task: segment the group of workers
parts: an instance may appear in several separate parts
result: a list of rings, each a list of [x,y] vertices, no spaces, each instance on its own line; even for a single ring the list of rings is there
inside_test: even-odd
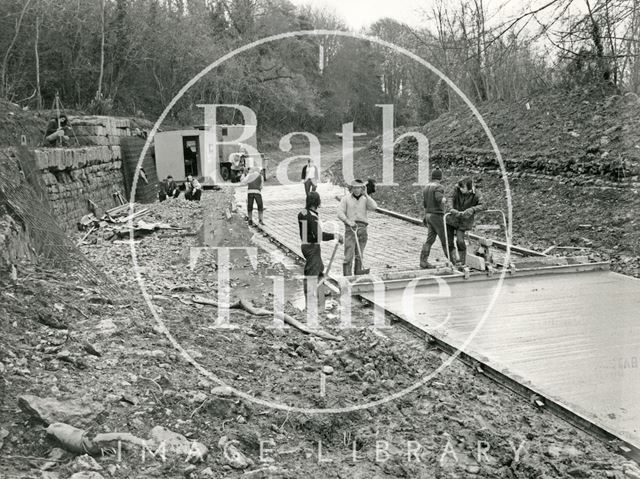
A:
[[[317,166],[308,161],[302,170],[301,179],[306,193],[305,206],[297,215],[302,253],[305,259],[304,277],[315,277],[320,281],[324,274],[320,243],[336,239],[344,245],[342,271],[344,276],[368,274],[369,270],[363,267],[363,254],[368,241],[368,212],[377,210],[378,205],[370,195],[375,192],[375,182],[369,179],[367,183],[357,179],[349,184],[349,193],[340,200],[337,217],[345,225],[344,234],[324,232],[318,211],[322,201],[317,189],[320,176]],[[465,235],[473,226],[476,213],[485,210],[481,197],[470,177],[464,177],[456,183],[449,207],[442,180],[442,170],[436,169],[431,172],[431,181],[422,188],[423,224],[428,228],[427,237],[420,253],[419,266],[423,269],[436,268],[429,260],[432,246],[438,238],[443,250],[452,264],[464,264],[466,259],[466,249]],[[252,226],[254,205],[258,208],[258,223],[264,226],[264,205],[262,197],[264,179],[260,168],[253,166],[245,169],[239,184],[247,186],[247,221]],[[160,202],[169,197],[178,197],[180,190],[171,176],[161,183]],[[198,201],[202,193],[202,187],[196,178],[187,177],[185,198]]]
[[[376,201],[369,195],[376,190],[372,179],[366,184],[360,180],[354,180],[350,185],[350,192],[341,199],[338,208],[338,218],[345,226],[344,237],[338,233],[323,232],[318,212],[321,201],[314,184],[308,186],[308,170],[303,170],[303,180],[305,184],[306,198],[305,208],[297,215],[303,255],[306,261],[304,269],[304,277],[317,277],[319,282],[324,274],[324,267],[321,256],[320,242],[336,239],[344,245],[343,276],[367,274],[369,270],[363,268],[363,252],[367,244],[368,236],[368,211],[375,211],[378,207]],[[424,210],[423,224],[428,228],[427,237],[420,254],[420,269],[431,269],[436,267],[429,260],[431,249],[437,238],[440,240],[443,250],[451,262],[458,265],[464,265],[466,258],[466,249],[465,234],[473,227],[475,215],[486,208],[471,178],[465,177],[459,180],[455,186],[449,209],[442,180],[442,170],[434,169],[431,175],[431,180],[422,190],[422,203]],[[305,281],[305,291],[308,297],[307,283]],[[455,254],[457,248],[459,259]]]
[[[170,175],[160,182],[160,186],[158,194],[158,198],[161,203],[168,198],[178,198],[180,194],[180,188],[171,175]],[[189,174],[184,184],[185,192],[184,198],[191,201],[200,201],[202,194],[202,186],[198,179]]]
[[[465,177],[459,180],[454,188],[454,192],[451,198],[451,208],[447,210],[447,201],[442,183],[442,171],[436,168],[431,175],[431,181],[423,188],[422,197],[425,214],[423,222],[428,229],[427,239],[422,248],[420,256],[420,268],[429,269],[435,266],[428,261],[431,249],[437,238],[440,240],[443,250],[451,262],[464,264],[466,260],[466,245],[465,238],[466,232],[472,229],[475,218],[475,214],[486,209],[479,193],[470,177]],[[456,246],[460,257],[456,261],[455,254]]]

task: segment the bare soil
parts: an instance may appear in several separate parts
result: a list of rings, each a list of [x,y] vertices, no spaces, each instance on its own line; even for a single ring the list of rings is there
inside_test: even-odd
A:
[[[6,477],[69,477],[78,467],[71,453],[66,455],[46,474],[39,470],[49,453],[60,444],[44,432],[43,426],[17,407],[17,397],[25,393],[61,399],[88,398],[105,407],[88,432],[127,431],[145,439],[154,426],[162,425],[210,448],[205,464],[189,465],[184,457],[150,458],[135,447],[124,448],[120,456],[109,454],[97,458],[103,477],[123,478],[166,477],[315,477],[368,478],[372,477],[491,478],[623,477],[626,460],[613,452],[617,444],[598,441],[457,362],[415,392],[380,406],[338,414],[310,414],[281,410],[242,398],[221,396],[214,377],[254,397],[275,404],[309,408],[348,407],[378,399],[411,384],[438,367],[447,356],[393,323],[379,335],[368,328],[338,329],[332,312],[322,318],[327,331],[344,336],[343,342],[324,341],[292,329],[273,329],[271,317],[254,317],[236,309],[229,312],[233,329],[216,329],[217,308],[191,303],[192,294],[217,299],[220,260],[208,250],[193,262],[194,247],[209,246],[243,247],[255,243],[254,233],[243,220],[241,212],[227,221],[225,211],[231,202],[231,191],[206,192],[200,205],[179,200],[152,205],[148,221],[158,219],[186,230],[158,232],[140,239],[136,247],[138,270],[162,323],[174,339],[211,375],[204,375],[175,348],[141,296],[128,244],[109,242],[96,233],[81,249],[120,286],[121,295],[109,298],[87,288],[81,277],[25,266],[19,268],[17,282],[4,277],[0,306],[0,362],[2,366],[0,424],[9,433],[0,452],[0,468]],[[242,297],[261,307],[273,309],[273,276],[282,275],[293,290],[293,276],[302,270],[259,249],[257,267],[253,270],[245,253],[231,254],[232,301]],[[226,435],[253,464],[243,469],[233,469],[218,443]],[[357,303],[353,313],[356,326],[371,322],[371,307]],[[321,395],[320,377],[323,366],[331,366],[334,372],[326,377],[326,395]],[[285,310],[303,322],[305,316],[287,303]],[[101,353],[100,357],[87,353],[86,342]]]

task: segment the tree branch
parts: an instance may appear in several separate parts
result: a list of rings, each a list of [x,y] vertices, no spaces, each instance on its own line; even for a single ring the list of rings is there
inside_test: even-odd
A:
[[[8,61],[12,50],[19,35],[20,30],[22,21],[25,14],[29,7],[31,0],[26,0],[20,13],[19,17],[16,22],[16,25],[14,35],[7,49],[3,60],[1,72],[0,77],[0,97],[5,98],[7,93],[6,82],[6,77],[8,65]]]

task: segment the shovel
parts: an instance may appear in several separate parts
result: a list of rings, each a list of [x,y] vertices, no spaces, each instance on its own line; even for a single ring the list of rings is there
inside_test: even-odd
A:
[[[318,293],[319,291],[320,293],[320,289],[326,280],[331,269],[332,264],[336,255],[339,244],[340,244],[339,241],[336,241],[330,260],[327,267],[326,267],[324,275],[319,282],[317,286]]]
[[[362,252],[357,234],[358,226],[355,226],[357,227],[351,229],[354,231],[354,234],[359,257],[360,259],[360,265],[361,267],[359,272],[354,270],[354,275],[365,275],[370,273],[370,269],[368,268],[364,268],[364,258]]]
[[[318,307],[318,312],[324,311],[326,306],[325,301],[325,291],[324,284],[329,273],[333,262],[336,255],[339,244],[339,242],[336,242],[328,265],[325,270],[324,276],[320,279],[316,287],[315,292],[315,300]],[[305,301],[308,301],[307,293],[305,290]]]

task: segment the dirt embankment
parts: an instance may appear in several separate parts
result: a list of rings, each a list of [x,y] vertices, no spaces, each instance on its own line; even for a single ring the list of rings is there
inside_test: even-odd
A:
[[[97,467],[57,449],[61,444],[45,433],[40,422],[18,404],[18,396],[29,394],[69,404],[76,398],[91,402],[92,409],[69,421],[79,421],[91,436],[103,432],[129,432],[143,439],[153,435],[154,427],[161,426],[209,448],[206,460],[190,466],[184,453],[153,458],[135,446],[124,446],[119,455],[109,452],[95,458],[103,478],[308,477],[355,478],[376,477],[493,478],[620,477],[632,467],[609,446],[579,431],[457,362],[415,392],[377,407],[338,414],[308,414],[274,409],[264,403],[314,408],[351,406],[386,397],[438,368],[447,356],[394,324],[377,335],[371,328],[338,329],[335,298],[330,313],[321,318],[327,331],[344,336],[340,343],[311,337],[293,329],[274,329],[272,317],[255,317],[238,310],[230,310],[230,328],[217,328],[218,309],[192,302],[193,295],[219,299],[221,260],[201,245],[243,247],[260,243],[238,214],[226,219],[230,191],[206,192],[201,205],[178,200],[152,205],[147,220],[169,222],[185,230],[168,230],[137,239],[136,249],[137,267],[133,269],[129,244],[107,241],[97,231],[81,249],[112,276],[122,293],[113,298],[85,285],[82,276],[26,267],[19,269],[17,282],[4,277],[0,299],[0,385],[3,402],[0,411],[0,468],[9,477],[68,478],[73,472]],[[273,276],[283,276],[289,286],[302,267],[285,265],[261,248],[254,267],[244,251],[231,252],[231,301],[243,297],[262,307],[273,309]],[[173,345],[141,296],[135,270],[140,274],[158,317],[191,358],[226,383],[264,402],[259,404],[221,390],[213,379],[200,373]],[[372,322],[370,306],[355,304],[352,323],[359,327]],[[285,310],[303,322],[305,316],[286,304]],[[228,440],[241,453],[232,455]],[[48,462],[48,477],[40,470]]]
[[[598,180],[616,182],[637,182],[640,174],[640,100],[633,92],[622,95],[599,89],[570,91],[552,91],[514,103],[493,103],[478,106],[478,111],[490,130],[504,159],[506,170],[521,174],[525,173],[561,177],[574,183],[590,185]],[[395,137],[406,131],[419,131],[429,139],[430,155],[434,158],[459,164],[464,162],[467,167],[499,168],[490,140],[478,119],[466,108],[447,113],[423,127],[399,129]],[[416,142],[402,141],[396,147],[396,157],[415,158]],[[374,141],[370,148],[371,152],[379,150],[379,141]]]

